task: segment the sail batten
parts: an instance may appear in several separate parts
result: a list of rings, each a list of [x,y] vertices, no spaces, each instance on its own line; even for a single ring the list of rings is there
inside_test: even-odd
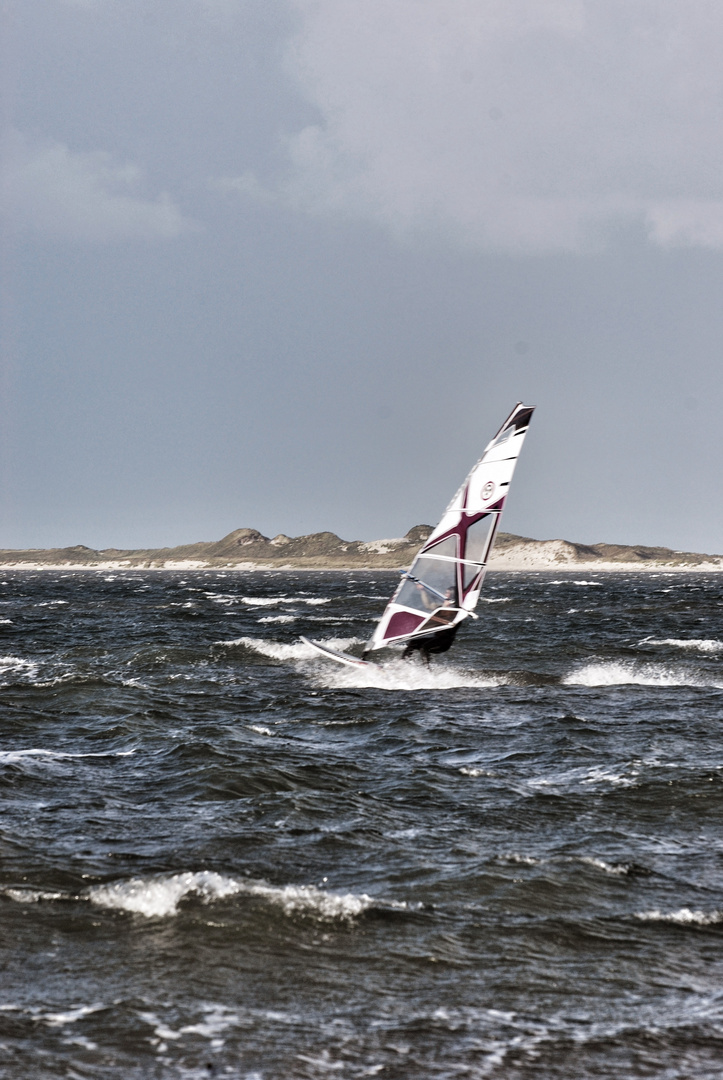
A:
[[[455,493],[439,523],[421,547],[408,571],[404,573],[367,646],[367,652],[392,644],[435,641],[437,647],[431,651],[443,651],[449,647],[459,624],[474,613],[492,550],[514,470],[534,408],[518,403],[486,447],[484,453]]]

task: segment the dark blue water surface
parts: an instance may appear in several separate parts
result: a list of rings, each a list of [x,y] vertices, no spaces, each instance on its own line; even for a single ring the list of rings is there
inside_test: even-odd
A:
[[[7,572],[0,586],[0,927],[0,1076],[12,1078],[397,1078],[720,1078],[723,1036],[723,577],[712,574],[490,574],[477,622],[466,623],[453,650],[427,670],[389,653],[379,669],[350,669],[314,656],[297,638],[302,633],[354,650],[368,635],[398,577],[389,572],[44,572]]]

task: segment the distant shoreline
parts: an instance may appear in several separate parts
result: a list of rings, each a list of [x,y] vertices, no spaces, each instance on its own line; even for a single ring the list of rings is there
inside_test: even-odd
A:
[[[404,537],[372,541],[345,541],[329,531],[293,538],[282,534],[270,539],[254,529],[237,529],[221,540],[159,549],[91,549],[83,546],[55,549],[0,550],[0,571],[88,571],[162,570],[182,572],[199,570],[278,571],[310,570],[321,571],[403,570],[410,565],[420,546],[432,532],[431,526],[419,525],[411,529]],[[723,570],[723,556],[675,551],[667,548],[608,544],[585,545],[563,540],[538,540],[500,532],[489,565],[489,571],[522,572],[718,572]]]

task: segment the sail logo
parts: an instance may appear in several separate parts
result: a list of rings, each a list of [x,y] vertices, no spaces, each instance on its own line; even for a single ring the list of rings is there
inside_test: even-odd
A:
[[[486,482],[481,491],[481,497],[482,501],[487,501],[491,498],[494,493],[495,489],[494,483],[491,480]]]

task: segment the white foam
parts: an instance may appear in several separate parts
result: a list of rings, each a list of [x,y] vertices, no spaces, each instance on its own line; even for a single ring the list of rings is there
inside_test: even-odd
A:
[[[73,1008],[66,1012],[40,1014],[40,1018],[50,1027],[59,1027],[74,1023],[82,1019],[86,1016],[101,1010],[105,1008],[104,1004],[99,1003],[91,1005],[84,1005]]]
[[[611,864],[601,859],[588,856],[582,856],[577,858],[571,857],[571,861],[578,861],[614,876],[626,875],[630,869],[627,864]]]
[[[253,606],[276,606],[280,604],[304,604],[310,606],[317,606],[327,604],[331,602],[331,598],[311,598],[282,596],[274,597],[247,597],[245,596],[241,598],[246,605]]]
[[[31,677],[37,673],[38,669],[38,664],[33,661],[11,655],[0,656],[0,675],[9,674],[25,675]]]
[[[289,603],[293,602],[293,599],[289,597],[242,597],[243,602],[250,606],[276,606],[283,603]]]
[[[67,894],[59,892],[52,892],[27,888],[15,888],[9,887],[1,890],[1,894],[16,902],[23,903],[38,903],[42,901],[52,901],[69,899]]]
[[[279,615],[277,616],[268,616],[258,618],[258,624],[287,624],[296,621],[296,616],[286,615]]]
[[[249,725],[249,729],[254,732],[266,736],[272,736],[273,732],[269,728],[259,725]]]
[[[533,866],[536,865],[540,865],[544,860],[534,857],[516,853],[512,853],[503,857],[502,861],[507,862]]]
[[[605,873],[615,876],[627,875],[630,867],[626,864],[611,864],[599,858],[590,856],[552,856],[548,858],[541,858],[514,853],[504,857],[502,861],[532,866],[559,863],[581,863],[592,867]]]
[[[263,656],[280,661],[294,661],[317,660],[319,656],[318,651],[303,642],[284,643],[266,639],[259,639],[247,637],[243,637],[233,640],[215,642],[219,646],[243,646]],[[351,645],[362,643],[361,639],[351,638],[324,639],[324,643],[335,650],[343,650]]]
[[[450,665],[431,667],[398,659],[380,665],[374,664],[364,667],[334,665],[329,661],[322,661],[311,674],[316,685],[326,689],[370,688],[392,691],[414,691],[447,690],[461,688],[473,688],[478,689],[496,687],[508,684],[504,678],[493,678],[481,676]]]
[[[240,891],[240,883],[216,873],[204,871],[193,873],[189,872],[153,879],[136,878],[104,885],[94,886],[87,892],[91,903],[106,908],[141,914],[147,917],[162,917],[176,914],[179,902],[188,895],[195,894],[206,902],[231,896]]]
[[[580,580],[576,580],[572,583],[578,586],[589,587],[602,587],[602,583],[597,581]]]
[[[661,639],[657,639],[648,637],[641,640],[638,644],[642,645],[646,644],[675,647],[680,649],[698,651],[704,653],[718,653],[723,651],[723,641],[715,639],[675,639],[671,638]]]
[[[706,686],[721,688],[723,684],[702,679],[686,671],[659,664],[646,664],[642,665],[624,661],[600,661],[587,664],[568,674],[562,681],[563,685],[593,686],[635,685],[658,686],[662,687],[685,686],[697,687]]]
[[[0,751],[0,764],[10,764],[15,763],[27,757],[39,757],[59,760],[83,758],[125,757],[135,753],[135,749],[118,752],[92,752],[80,753],[60,752],[38,748],[12,751]]]
[[[672,924],[698,926],[715,924],[723,921],[723,912],[716,911],[706,912],[685,907],[672,912],[662,912],[657,909],[645,912],[635,913],[635,918],[644,921],[674,923]]]
[[[273,886],[263,882],[241,881],[208,871],[181,873],[164,877],[145,879],[138,878],[92,887],[88,892],[89,901],[99,906],[143,915],[147,917],[165,917],[177,914],[179,902],[193,894],[206,903],[240,894],[261,898],[282,909],[286,915],[305,914],[324,920],[351,919],[366,911],[375,901],[365,894],[342,894],[328,893],[310,885]],[[385,906],[402,907],[406,905],[386,902]]]
[[[512,598],[503,597],[501,598],[497,598],[481,597],[482,602],[490,604],[497,603],[507,603],[512,601]]]
[[[638,769],[632,768],[629,775],[600,767],[591,767],[581,782],[587,784],[604,783],[608,783],[614,786],[628,787],[635,785],[635,779],[639,774]]]

